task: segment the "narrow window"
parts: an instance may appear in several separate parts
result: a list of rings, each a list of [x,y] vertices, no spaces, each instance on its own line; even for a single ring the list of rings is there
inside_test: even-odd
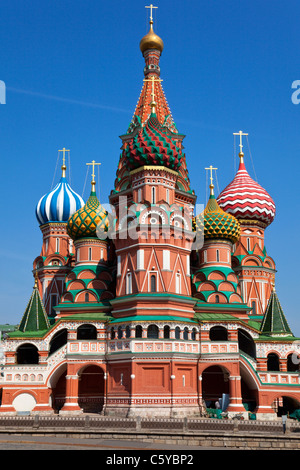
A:
[[[142,198],[142,190],[140,187],[138,190],[138,202],[141,202]]]
[[[175,292],[178,294],[182,293],[181,292],[181,275],[180,273],[176,273],[176,281]]]
[[[256,312],[256,302],[254,301],[252,301],[252,314],[254,314],[255,316]]]
[[[187,255],[186,259],[187,269],[187,273],[186,273],[189,277],[190,273],[190,255]]]
[[[164,328],[164,339],[169,339],[170,337],[170,327],[167,325],[165,325]]]
[[[166,201],[169,205],[169,189],[166,189]]]
[[[250,238],[247,238],[247,250],[250,251]]]
[[[156,202],[156,191],[155,187],[152,187],[152,204],[155,204]]]
[[[219,295],[216,295],[215,299],[215,303],[219,303],[220,301]]]
[[[203,259],[205,264],[207,261],[207,251],[205,250],[203,254]]]
[[[142,327],[141,325],[137,325],[135,329],[135,337],[138,338],[142,338]]]
[[[90,246],[88,249],[88,260],[90,261],[92,258],[92,249]]]
[[[118,276],[121,275],[121,257],[119,254],[117,257],[117,274]]]
[[[131,294],[132,292],[132,277],[130,272],[126,274],[126,294]]]
[[[163,269],[166,270],[170,270],[170,251],[168,250],[163,250]]]
[[[103,248],[101,248],[100,255],[100,259],[103,260],[104,256],[104,252]]]
[[[156,277],[153,273],[150,278],[150,291],[152,292],[156,292]]]
[[[216,251],[216,261],[219,262],[220,260],[220,256],[218,248]]]
[[[137,270],[143,270],[144,268],[144,250],[142,249],[138,249],[137,252]]]
[[[89,302],[89,294],[87,293],[85,293],[85,302]]]
[[[59,238],[56,238],[56,253],[59,253],[59,249],[60,245],[59,242]]]
[[[57,295],[55,294],[51,294],[51,311],[53,316],[57,315],[56,314],[55,310],[54,309],[54,308],[57,304]]]
[[[183,375],[182,378],[182,385],[184,388],[185,384],[185,375]]]

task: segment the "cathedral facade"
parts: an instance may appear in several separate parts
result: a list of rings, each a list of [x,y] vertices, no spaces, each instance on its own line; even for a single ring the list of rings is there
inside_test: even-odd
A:
[[[8,333],[3,343],[5,359],[0,379],[1,395],[0,413],[13,414],[22,412],[72,414],[91,412],[120,416],[198,417],[207,415],[209,409],[221,408],[229,417],[239,413],[248,419],[251,412],[257,419],[275,419],[282,410],[291,411],[300,408],[299,342],[290,329],[275,289],[275,262],[266,251],[264,240],[265,231],[274,219],[276,210],[273,199],[247,172],[240,131],[240,163],[236,176],[219,195],[215,197],[211,166],[210,197],[203,212],[195,214],[196,195],[191,187],[183,143],[184,136],[178,131],[163,90],[160,77],[160,57],[164,47],[162,39],[154,31],[151,17],[149,31],[139,43],[145,61],[143,85],[132,120],[125,134],[121,136],[122,147],[114,185],[109,197],[112,212],[107,212],[96,196],[95,161],[93,167],[90,196],[86,202],[69,186],[64,158],[62,168],[62,176],[56,187],[41,198],[36,207],[36,214],[42,237],[42,250],[33,263],[34,283],[33,291],[17,330]]]

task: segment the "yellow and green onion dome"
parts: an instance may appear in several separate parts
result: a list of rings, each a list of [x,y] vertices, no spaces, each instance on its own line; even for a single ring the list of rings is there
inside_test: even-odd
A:
[[[123,150],[123,154],[125,157],[125,165],[129,171],[136,169],[145,165],[162,166],[178,171],[179,167],[181,166],[182,152],[176,140],[178,136],[172,133],[168,128],[160,123],[155,112],[152,111],[146,123],[125,145]]]
[[[109,215],[97,198],[94,187],[92,185],[92,190],[86,204],[72,215],[68,221],[67,226],[67,231],[70,237],[74,240],[85,238],[98,238],[99,231],[108,232],[110,223]]]
[[[237,219],[232,215],[227,213],[220,208],[214,195],[213,189],[213,185],[210,185],[211,191],[209,200],[203,213],[193,219],[193,225],[194,231],[204,232],[204,240],[213,239],[226,239],[232,242],[233,244],[237,242],[240,237],[240,225]]]

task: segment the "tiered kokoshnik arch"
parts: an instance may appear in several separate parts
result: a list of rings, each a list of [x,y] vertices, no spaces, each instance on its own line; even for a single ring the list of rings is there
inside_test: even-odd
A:
[[[73,414],[88,412],[122,416],[203,416],[219,401],[229,417],[241,412],[246,419],[255,414],[256,419],[274,419],[281,413],[299,408],[300,398],[299,359],[300,347],[288,324],[274,287],[276,268],[264,245],[264,231],[275,217],[275,204],[267,192],[250,177],[245,167],[241,141],[244,133],[240,131],[240,167],[234,179],[216,198],[211,172],[210,197],[202,214],[194,214],[196,196],[191,187],[182,143],[184,135],[179,133],[163,91],[160,75],[160,60],[164,47],[162,39],[154,32],[152,13],[154,6],[150,5],[150,30],[139,43],[145,61],[143,86],[130,125],[121,137],[122,147],[114,187],[110,194],[111,213],[107,212],[96,195],[95,160],[91,164],[93,168],[91,194],[86,203],[66,182],[65,147],[63,151],[62,178],[56,187],[44,196],[37,205],[36,214],[43,237],[41,254],[34,260],[35,287],[16,331],[8,332],[4,343],[5,359],[0,380],[1,398],[0,413],[15,414],[19,412]]]

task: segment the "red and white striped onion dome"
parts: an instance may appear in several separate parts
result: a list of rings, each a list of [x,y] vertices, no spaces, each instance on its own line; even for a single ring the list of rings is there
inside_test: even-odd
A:
[[[220,207],[225,211],[235,216],[242,223],[250,223],[252,222],[260,224],[262,227],[266,227],[271,224],[274,219],[276,211],[276,207],[274,202],[268,192],[249,176],[244,163],[244,154],[240,152],[240,162],[238,171],[232,182],[221,192],[217,198],[217,201]]]

